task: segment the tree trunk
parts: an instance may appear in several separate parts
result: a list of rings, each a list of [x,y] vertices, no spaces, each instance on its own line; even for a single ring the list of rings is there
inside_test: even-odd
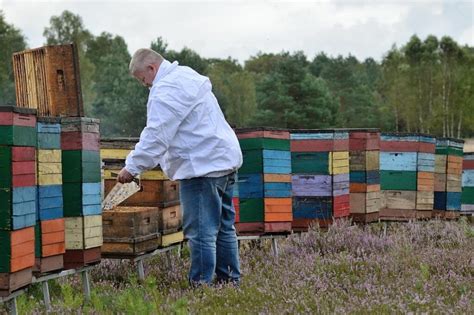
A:
[[[457,127],[457,138],[461,138],[461,134],[462,118],[462,110],[460,110],[459,113],[459,115]]]

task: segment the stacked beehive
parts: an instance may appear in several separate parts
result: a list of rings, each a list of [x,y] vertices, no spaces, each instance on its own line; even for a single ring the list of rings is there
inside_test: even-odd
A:
[[[379,220],[379,214],[381,203],[380,172],[380,132],[376,129],[355,129],[350,131],[350,201],[351,217],[354,222],[358,222],[367,223]]]
[[[464,153],[463,167],[462,184],[462,203],[461,214],[470,215],[474,214],[474,153]]]
[[[63,255],[65,251],[65,225],[63,215],[62,176],[61,151],[61,127],[59,118],[47,118],[43,117],[38,119],[37,126],[37,156],[38,212],[37,223],[35,228],[36,238],[35,237],[36,248],[35,253],[36,257],[35,272],[43,273],[63,268]]]
[[[428,219],[432,217],[432,213],[434,206],[434,185],[435,163],[436,137],[428,135],[419,134],[418,144],[419,142],[417,158],[417,184],[416,207],[416,217],[420,219]]]
[[[326,226],[335,218],[346,217],[350,214],[349,199],[349,133],[345,130],[292,130],[291,135],[291,151],[293,199],[293,230],[306,230],[312,221],[317,221],[322,226]]]
[[[419,146],[418,139],[418,135],[414,134],[390,133],[383,133],[381,136],[381,142],[380,165],[381,170],[380,178],[382,193],[382,203],[380,213],[380,218],[386,220],[410,220],[416,218],[417,169],[417,153]]]
[[[20,108],[8,106],[0,106],[0,253],[0,296],[7,296],[13,291],[31,283],[32,277],[32,270],[35,260],[34,226],[36,221],[37,196],[35,163],[36,157],[36,118],[34,110]]]
[[[435,181],[434,216],[450,219],[459,217],[461,208],[462,182],[463,145],[463,140],[447,138],[437,138],[436,148],[435,165],[436,176]]]
[[[64,208],[66,243],[66,252],[64,256],[64,268],[76,268],[101,261],[102,232],[101,199],[101,177],[99,143],[99,121],[96,119],[80,117],[74,118],[70,117],[61,119],[61,140]]]
[[[145,172],[140,175],[140,182],[142,189],[123,202],[117,207],[109,211],[104,211],[103,215],[104,227],[104,239],[103,254],[110,257],[127,256],[134,256],[151,251],[159,247],[164,247],[183,241],[182,224],[182,215],[179,200],[179,183],[168,179],[161,169],[158,167],[153,170]],[[117,183],[116,178],[117,174],[125,165],[125,159],[138,141],[138,138],[116,138],[112,139],[101,139],[101,156],[104,172],[104,192],[106,196]]]
[[[239,234],[256,234],[276,232],[290,232],[292,219],[291,178],[291,161],[289,132],[285,130],[278,130],[266,128],[249,128],[247,129],[240,129],[236,131],[243,154],[243,164],[239,171],[238,179],[239,201],[239,222],[236,227]]]

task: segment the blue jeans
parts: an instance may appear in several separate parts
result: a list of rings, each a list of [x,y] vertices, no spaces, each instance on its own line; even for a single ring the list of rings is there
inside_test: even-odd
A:
[[[235,218],[235,211],[232,204],[233,188],[235,181],[235,173],[232,174],[216,178],[206,177],[194,178],[180,181],[180,195],[183,214],[183,225],[184,235],[189,243],[191,254],[191,266],[189,274],[189,280],[191,284],[210,283],[213,279],[214,274],[216,274],[216,280],[224,282],[240,282],[240,272],[238,246],[236,231],[234,226]]]

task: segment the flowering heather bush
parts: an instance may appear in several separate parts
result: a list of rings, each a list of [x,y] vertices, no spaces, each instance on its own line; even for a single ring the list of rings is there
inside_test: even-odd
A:
[[[287,239],[278,241],[280,253],[279,258],[273,257],[269,240],[260,243],[243,242],[241,248],[241,262],[244,275],[240,289],[230,286],[206,287],[193,290],[187,285],[186,276],[189,265],[189,254],[185,248],[181,258],[175,253],[160,255],[146,261],[147,280],[141,285],[137,280],[135,266],[127,261],[104,261],[91,273],[93,292],[91,302],[84,302],[81,291],[82,287],[79,275],[50,283],[54,312],[111,314],[116,313],[145,314],[188,314],[256,314],[331,313],[377,314],[382,313],[474,313],[474,252],[473,248],[474,230],[473,226],[464,221],[455,222],[433,221],[428,222],[375,224],[360,227],[351,225],[348,221],[340,220],[326,231],[314,227],[307,233],[289,235]],[[40,287],[36,285],[19,299],[20,311],[25,313],[44,312]]]

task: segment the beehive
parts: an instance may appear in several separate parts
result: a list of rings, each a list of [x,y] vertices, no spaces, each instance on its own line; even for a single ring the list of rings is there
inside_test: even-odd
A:
[[[36,144],[37,136],[35,110],[25,109],[9,106],[0,106],[0,252],[0,296],[5,296],[18,289],[30,283],[32,279],[32,268],[35,261],[34,242],[34,227],[36,223],[37,207],[36,166]]]
[[[161,236],[159,232],[159,213],[160,209],[157,207],[122,207],[120,206],[108,211],[103,212],[103,224],[104,242],[102,246],[103,255],[107,257],[119,257],[136,256],[157,249],[161,241]]]
[[[463,140],[448,138],[438,138],[436,144],[435,167],[435,182],[434,207],[433,216],[451,219],[459,217],[461,209],[462,195],[462,175],[463,153]]]
[[[424,219],[428,219],[432,217],[432,213],[434,206],[434,191],[435,169],[435,160],[436,138],[432,136],[423,134],[419,134],[419,146],[417,158],[417,185],[416,208],[416,212],[417,218]]]
[[[100,261],[100,248],[102,244],[101,173],[99,143],[99,121],[95,119],[82,117],[68,117],[61,119],[61,147],[63,194],[66,240],[66,252],[64,256],[64,267],[69,268],[76,268]]]
[[[267,128],[248,128],[236,130],[243,155],[243,166],[238,170],[239,222],[235,225],[239,234],[255,234],[275,232],[290,232],[292,219],[291,198],[291,159],[289,135],[289,131]]]
[[[37,110],[39,116],[83,116],[83,109],[81,89],[79,73],[79,60],[76,48],[71,44],[65,45],[49,46],[18,52],[13,55],[13,66],[15,82],[17,106],[25,108],[32,108]]]
[[[293,220],[292,224],[294,230],[306,230],[313,220],[322,226],[326,226],[335,218],[348,217],[350,212],[349,179],[349,134],[347,130],[291,130],[291,160],[292,166]]]
[[[395,133],[383,133],[381,136],[380,171],[380,178],[382,193],[382,198],[380,214],[380,218],[384,220],[410,220],[416,218],[417,186],[418,153],[419,147],[419,137],[417,134]]]
[[[376,129],[351,129],[349,137],[350,161],[350,201],[351,217],[354,222],[360,222],[367,223],[379,220],[379,213],[381,205],[380,172],[380,132]]]

